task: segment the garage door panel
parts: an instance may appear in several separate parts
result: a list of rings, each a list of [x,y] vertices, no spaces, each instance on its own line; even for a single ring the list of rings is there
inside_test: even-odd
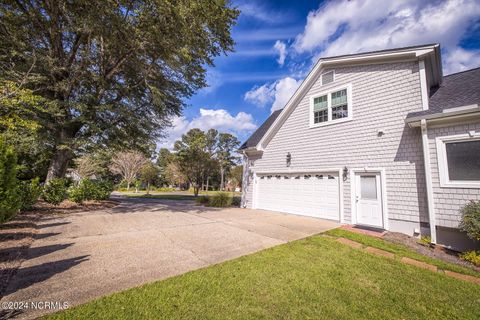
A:
[[[339,183],[338,174],[318,173],[320,174],[282,174],[260,175],[256,186],[257,190],[257,207],[263,209],[311,216],[328,219],[339,220]]]

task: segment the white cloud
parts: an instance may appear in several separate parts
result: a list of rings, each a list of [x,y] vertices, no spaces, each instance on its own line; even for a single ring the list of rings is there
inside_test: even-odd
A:
[[[255,3],[251,2],[246,2],[240,3],[237,7],[241,12],[241,16],[245,16],[248,17],[253,18],[259,21],[272,24],[277,24],[286,20],[288,20],[289,16],[286,12],[282,12],[273,10],[257,3]]]
[[[461,48],[457,48],[447,56],[444,60],[444,73],[447,74],[458,72],[470,69],[473,67],[476,67],[480,66],[480,50],[466,50]]]
[[[451,67],[456,66],[464,68],[469,68],[477,66],[474,59],[470,61],[457,59],[462,59],[468,55],[478,56],[478,52],[474,52],[463,49],[461,54],[458,45],[470,25],[480,14],[480,1],[470,0],[427,1],[405,0],[388,1],[376,0],[344,1],[332,1],[320,6],[318,10],[309,13],[304,31],[296,37],[293,47],[298,53],[309,52],[317,53],[315,58],[323,56],[332,56],[344,54],[414,45],[440,42],[444,51],[444,62],[448,62]],[[446,68],[451,72],[459,70]]]
[[[250,91],[246,92],[244,96],[244,100],[249,102],[260,107],[264,107],[273,101],[275,94],[275,86],[276,82],[271,83],[267,83],[261,86],[254,86]]]
[[[279,56],[277,60],[278,64],[282,66],[284,64],[287,52],[286,51],[286,44],[283,42],[279,40],[278,39],[274,45],[274,49],[278,52]]]
[[[284,108],[288,101],[293,95],[301,82],[294,79],[290,77],[286,77],[276,82],[275,89],[274,101],[271,108],[271,112],[280,109]]]
[[[261,86],[255,86],[249,91],[245,93],[244,98],[245,100],[258,106],[263,107],[271,103],[271,112],[283,108],[294,93],[300,84],[300,82],[290,77],[286,77],[271,83],[267,83]]]
[[[236,135],[241,140],[243,140],[258,127],[254,124],[252,115],[244,112],[240,112],[235,115],[230,114],[226,109],[202,109],[201,107],[199,115],[191,120],[189,120],[184,116],[176,117],[172,119],[172,126],[167,132],[167,138],[159,142],[158,146],[159,148],[164,147],[169,149],[173,149],[175,141],[179,140],[183,134],[194,128],[198,128],[205,131],[212,128],[219,130],[221,132],[227,132]]]

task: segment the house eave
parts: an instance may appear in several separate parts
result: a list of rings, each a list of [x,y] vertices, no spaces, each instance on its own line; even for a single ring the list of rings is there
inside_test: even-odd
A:
[[[248,157],[249,156],[253,156],[260,155],[260,157],[263,153],[263,151],[258,149],[254,147],[250,147],[246,148],[238,150],[238,152],[243,154]]]
[[[480,108],[478,104],[474,105],[456,108],[452,111],[444,110],[444,112],[418,116],[405,119],[406,124],[411,128],[420,127],[422,120],[426,120],[428,124],[433,124],[438,125],[443,124],[447,125],[458,122],[474,120],[480,117]]]

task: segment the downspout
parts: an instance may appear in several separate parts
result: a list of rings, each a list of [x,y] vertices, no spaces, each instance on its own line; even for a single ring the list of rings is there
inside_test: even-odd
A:
[[[434,204],[433,191],[432,174],[430,162],[430,156],[427,124],[426,119],[422,119],[420,124],[422,137],[422,143],[424,163],[425,177],[426,181],[427,197],[428,212],[430,229],[431,243],[436,244],[436,228]],[[425,62],[424,58],[419,61],[419,73],[421,90],[422,106],[422,110],[428,110],[429,106],[428,95],[429,93],[426,74]]]
[[[430,155],[428,138],[427,123],[425,119],[422,119],[421,122],[422,144],[423,150],[424,164],[426,184],[427,193],[428,209],[429,221],[430,229],[431,243],[435,244],[437,243],[436,234],[436,226],[434,205],[433,190],[432,178],[432,174],[430,162]]]
[[[241,207],[245,208],[246,206],[246,189],[247,185],[246,180],[248,179],[248,156],[247,156],[245,151],[242,151],[243,157],[243,164],[242,183],[242,190],[241,203]],[[247,175],[247,179],[246,178]]]

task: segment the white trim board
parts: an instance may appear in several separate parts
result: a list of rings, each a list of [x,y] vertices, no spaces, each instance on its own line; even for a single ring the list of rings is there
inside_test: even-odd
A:
[[[351,168],[349,171],[350,178],[351,204],[351,225],[357,225],[356,210],[356,173],[379,173],[380,175],[382,199],[383,226],[384,230],[389,230],[388,207],[387,203],[388,199],[387,197],[386,178],[386,172],[385,168],[372,168],[367,167],[363,168]]]

